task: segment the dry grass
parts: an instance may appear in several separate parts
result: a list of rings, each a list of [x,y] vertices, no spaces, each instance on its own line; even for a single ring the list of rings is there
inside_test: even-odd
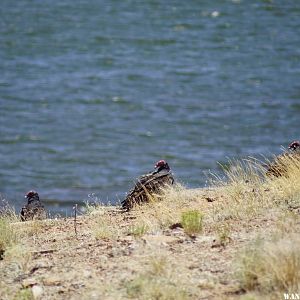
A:
[[[299,262],[300,162],[296,160],[287,159],[285,176],[277,177],[267,177],[260,161],[249,159],[241,162],[233,162],[225,172],[224,178],[214,178],[211,188],[201,189],[188,189],[181,185],[166,188],[161,195],[152,195],[150,203],[136,207],[130,212],[123,213],[117,208],[87,204],[87,215],[78,218],[77,229],[78,233],[75,237],[73,218],[20,223],[10,225],[10,220],[6,220],[1,235],[10,237],[9,230],[13,230],[20,241],[8,245],[4,258],[0,263],[5,271],[5,275],[0,283],[0,292],[10,295],[3,299],[12,299],[16,294],[20,299],[30,291],[20,289],[20,282],[18,278],[34,279],[44,288],[44,299],[200,299],[262,299],[282,297],[282,291],[299,292]],[[17,266],[18,272],[12,273],[12,266]],[[237,255],[240,259],[235,263]],[[195,236],[192,240],[188,235]]]
[[[15,222],[21,221],[20,220],[20,218],[18,214],[16,214],[15,209],[9,205],[9,204],[5,199],[1,199],[1,195],[0,197],[0,218],[5,220],[10,223]]]
[[[284,208],[292,209],[299,209],[300,207],[300,156],[298,158],[288,157],[282,158],[282,163],[284,163],[286,168],[285,176],[275,177],[270,177],[266,179],[266,186],[270,191],[273,197],[276,204]]]
[[[199,206],[199,199],[203,194],[203,190],[191,190],[186,188],[180,184],[175,185],[164,189],[162,195],[152,195],[152,201],[142,206],[135,207],[133,211],[136,217],[136,223],[142,225],[142,224],[146,225],[148,229],[147,231],[153,233],[160,233],[169,228],[173,224],[181,222],[182,214],[186,212],[188,208],[196,210]]]
[[[24,223],[22,230],[20,230],[20,233],[22,233],[22,236],[35,236],[41,234],[44,230],[44,229],[48,227],[47,223],[40,220],[35,220],[28,222],[25,225]]]
[[[222,194],[226,195],[226,200],[217,207],[215,208],[214,217],[217,222],[231,219],[233,220],[250,219],[255,217],[269,205],[269,202],[265,192],[264,183],[264,170],[259,161],[252,159],[241,161],[236,161],[226,170],[224,170],[225,178],[218,178],[213,181],[214,186],[216,186]]]
[[[5,253],[4,257],[5,261],[16,266],[20,272],[25,273],[29,271],[29,268],[32,261],[32,254],[29,248],[26,246],[20,244],[16,244],[12,246],[11,246]]]
[[[272,241],[259,241],[248,248],[241,257],[238,275],[241,285],[241,287],[247,291],[257,290],[266,294],[277,291],[294,293],[300,290],[300,239],[299,235],[290,235],[290,236]]]
[[[181,300],[188,299],[186,290],[181,285],[172,275],[174,272],[168,262],[166,257],[161,257],[155,258],[151,257],[149,262],[149,266],[148,270],[137,276],[132,280],[126,283],[126,290],[128,298],[141,299],[151,299],[174,300]]]
[[[94,227],[93,230],[93,235],[94,235],[96,239],[115,239],[117,238],[119,234],[117,228],[113,227],[115,226],[109,226],[111,225],[107,223],[105,219],[101,219],[96,222]]]
[[[229,169],[225,170],[225,180],[219,178],[214,183],[220,193],[226,195],[226,199],[214,208],[213,218],[218,224],[221,220],[221,226],[211,226],[217,231],[218,241],[221,245],[226,245],[231,241],[230,232],[231,228],[229,220],[236,220],[244,223],[264,215],[268,212],[275,217],[279,214],[284,220],[279,219],[278,226],[281,227],[281,232],[290,232],[297,222],[299,223],[300,201],[300,160],[295,158],[287,157],[282,157],[281,162],[285,167],[285,172],[284,176],[276,177],[270,177],[265,175],[265,169],[259,161],[253,159],[249,159],[241,162],[234,162]],[[287,291],[291,293],[299,290],[300,284],[300,241],[299,236],[295,233],[286,237],[281,236],[275,241],[264,242],[255,244],[243,254],[239,270],[239,276],[242,288],[246,290],[258,290],[263,293],[272,292],[276,296],[278,292]],[[179,193],[173,191],[174,200],[172,202],[177,202]],[[285,217],[290,210],[292,212],[289,217]],[[191,216],[186,219],[197,219]],[[187,192],[189,198],[194,198]],[[196,224],[197,222],[190,221],[191,224]]]
[[[293,232],[299,223],[300,201],[300,160],[292,157],[282,157],[280,161],[284,166],[285,173],[281,176],[266,176],[261,164],[254,160],[249,160],[238,163],[225,172],[226,176],[226,180],[217,182],[222,192],[227,195],[226,201],[215,209],[215,220],[238,220],[243,222],[252,220],[268,214],[269,218],[277,218],[277,230],[272,241],[265,241],[264,237],[254,243],[245,250],[241,256],[238,268],[238,277],[240,281],[242,289],[254,292],[256,296],[266,295],[276,297],[284,292],[296,293],[300,289],[300,239],[298,233]],[[221,232],[220,240],[225,240],[228,235],[226,231]],[[251,293],[248,297],[254,297]]]
[[[266,210],[280,207],[284,209],[296,209],[300,208],[300,160],[288,157],[281,158],[281,163],[285,165],[286,172],[284,176],[276,177],[266,176],[266,171],[261,162],[254,159],[249,159],[242,161],[237,161],[225,171],[225,178],[218,178],[213,181],[214,186],[216,186],[222,194],[226,195],[226,200],[215,208],[215,221],[231,220],[250,220],[265,213]]]
[[[17,236],[10,224],[5,218],[0,218],[0,258],[1,260],[3,256],[6,251],[15,244],[17,243]]]
[[[233,239],[230,236],[231,228],[229,223],[225,222],[224,223],[220,223],[219,226],[216,227],[216,231],[217,235],[216,245],[225,246]]]
[[[122,231],[121,230],[118,226],[114,220],[113,216],[107,211],[106,212],[105,207],[101,206],[98,206],[92,213],[94,222],[93,223],[92,228],[92,232],[93,236],[97,239],[117,239],[120,235]]]

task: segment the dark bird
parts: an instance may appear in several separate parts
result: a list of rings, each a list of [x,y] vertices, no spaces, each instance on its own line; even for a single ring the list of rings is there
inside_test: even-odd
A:
[[[288,151],[276,157],[274,162],[270,163],[267,167],[267,170],[266,175],[269,176],[279,177],[287,173],[287,169],[286,164],[288,160],[292,160],[291,161],[295,159],[300,160],[300,142],[298,141],[292,141],[288,146]]]
[[[160,193],[163,187],[174,184],[174,178],[169,166],[167,162],[163,160],[159,160],[155,165],[155,170],[152,172],[141,176],[135,184],[134,188],[129,191],[125,199],[121,203],[123,209],[130,210],[134,205],[149,202],[151,195]]]
[[[293,141],[293,142],[289,144],[288,148],[291,150],[296,151],[295,153],[299,154],[300,156],[300,141]]]
[[[22,222],[23,221],[34,220],[41,220],[46,218],[46,212],[44,207],[39,198],[38,192],[34,191],[30,191],[24,196],[27,200],[27,204],[22,208],[20,213]]]

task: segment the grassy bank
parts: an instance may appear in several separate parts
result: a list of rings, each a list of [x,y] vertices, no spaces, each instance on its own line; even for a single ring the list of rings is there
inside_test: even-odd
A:
[[[225,173],[223,178],[213,178],[209,189],[187,189],[180,184],[165,190],[164,194],[158,197],[152,197],[149,204],[136,208],[128,213],[122,212],[118,207],[92,206],[87,205],[87,214],[76,219],[76,232],[74,218],[41,221],[19,222],[9,209],[0,219],[0,291],[1,299],[283,299],[283,293],[298,293],[300,289],[300,160],[285,158],[286,172],[284,177],[267,177],[264,170],[257,161],[234,162]]]

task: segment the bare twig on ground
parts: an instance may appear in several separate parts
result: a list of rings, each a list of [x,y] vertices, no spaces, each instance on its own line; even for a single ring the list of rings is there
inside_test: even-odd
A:
[[[74,208],[73,206],[74,214],[74,228],[76,237],[77,239],[77,204],[75,204]]]

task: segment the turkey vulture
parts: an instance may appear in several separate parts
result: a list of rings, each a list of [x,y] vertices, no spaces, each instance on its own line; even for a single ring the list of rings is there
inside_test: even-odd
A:
[[[34,220],[41,220],[46,218],[46,212],[44,207],[39,198],[38,192],[34,191],[30,191],[24,196],[27,200],[27,204],[22,208],[20,213],[22,222],[23,221]]]
[[[155,165],[155,170],[152,172],[141,176],[136,183],[133,189],[129,191],[126,197],[121,203],[123,209],[129,210],[136,204],[140,204],[145,202],[149,202],[149,196],[151,197],[152,194],[158,194],[162,188],[168,185],[172,185],[174,182],[174,178],[169,166],[167,162],[163,160],[159,160]]]
[[[296,151],[295,153],[299,154],[300,156],[300,141],[293,141],[293,142],[289,144],[288,148],[291,150]]]
[[[274,162],[268,165],[268,168],[266,174],[268,176],[272,176],[279,177],[283,175],[287,172],[286,163],[287,159],[299,159],[300,161],[300,142],[298,141],[294,141],[289,144],[288,149],[289,149],[287,152],[277,156]]]

